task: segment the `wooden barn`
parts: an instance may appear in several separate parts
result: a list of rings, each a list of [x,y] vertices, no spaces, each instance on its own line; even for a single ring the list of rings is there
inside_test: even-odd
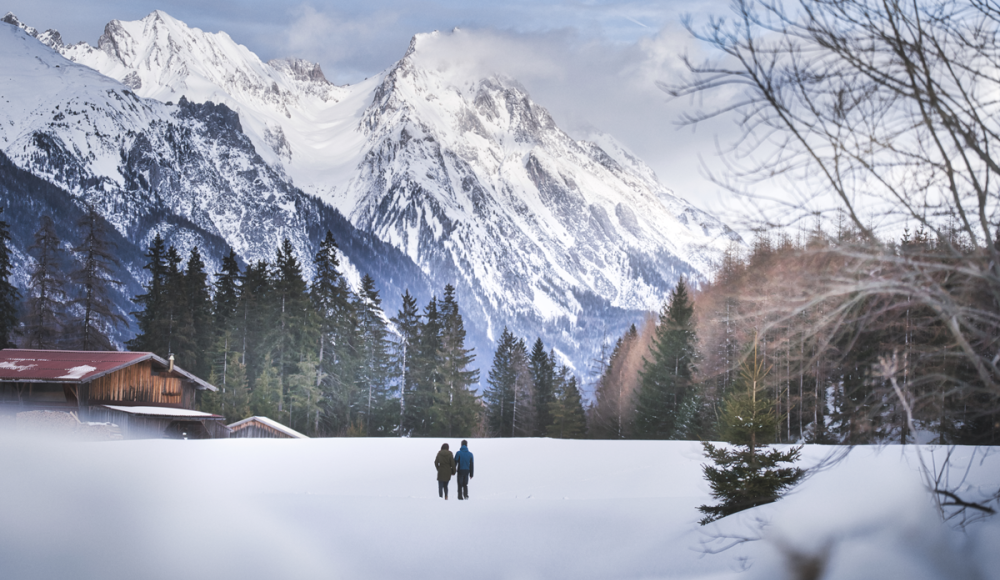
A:
[[[231,438],[285,438],[304,439],[309,437],[266,417],[254,416],[228,425]]]
[[[197,390],[218,390],[210,384],[152,353],[146,352],[106,352],[5,349],[0,351],[0,415],[10,415],[25,411],[41,410],[74,411],[81,421],[108,422],[118,425],[125,439],[160,438],[216,438],[229,436],[223,417],[194,410]]]

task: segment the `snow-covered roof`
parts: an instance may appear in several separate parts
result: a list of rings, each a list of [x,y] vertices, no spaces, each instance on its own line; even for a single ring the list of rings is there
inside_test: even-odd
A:
[[[255,416],[227,425],[232,430],[237,430],[254,422],[265,425],[282,433],[291,438],[299,438],[304,439],[309,437],[292,429],[269,418],[261,416]]]
[[[103,405],[104,408],[136,415],[141,415],[165,417],[204,418],[222,418],[221,416],[194,410],[179,408],[158,407],[146,406],[131,406]]]

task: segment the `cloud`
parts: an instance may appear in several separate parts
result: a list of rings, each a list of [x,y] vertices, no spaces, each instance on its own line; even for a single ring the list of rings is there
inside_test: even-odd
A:
[[[661,182],[681,196],[706,209],[719,212],[723,206],[720,188],[705,178],[699,168],[703,162],[714,170],[722,169],[716,155],[716,136],[727,142],[736,129],[731,120],[715,121],[695,129],[678,125],[682,113],[693,110],[698,104],[684,99],[671,99],[657,84],[677,82],[687,73],[681,57],[690,53],[696,60],[705,57],[703,49],[678,22],[663,27],[657,34],[631,43],[620,43],[584,35],[572,29],[532,33],[505,32],[492,29],[464,30],[420,37],[417,54],[424,64],[449,73],[455,83],[497,74],[515,79],[527,89],[536,103],[547,108],[560,127],[576,138],[585,138],[595,132],[609,133],[645,161],[656,171]]]
[[[330,81],[340,84],[354,82],[377,72],[403,56],[409,39],[402,30],[405,26],[398,13],[391,11],[378,11],[355,15],[349,15],[327,10],[321,11],[310,5],[301,5],[293,11],[295,18],[284,30],[284,49],[287,55],[299,57],[320,63]]]

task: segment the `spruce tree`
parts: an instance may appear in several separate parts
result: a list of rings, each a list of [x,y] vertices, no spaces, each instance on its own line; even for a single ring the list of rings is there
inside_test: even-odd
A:
[[[275,324],[271,338],[271,354],[278,373],[280,383],[284,386],[288,375],[297,371],[298,363],[304,355],[304,347],[312,333],[314,320],[312,316],[307,291],[307,285],[303,277],[302,268],[289,239],[285,238],[277,252],[276,257],[271,297],[271,308],[275,316]],[[284,411],[284,396],[288,393],[283,393],[283,397],[278,409]]]
[[[250,416],[249,392],[247,386],[245,366],[240,363],[240,353],[232,352],[225,364],[213,369],[209,379],[210,383],[217,386],[221,390],[214,392],[204,392],[198,409],[206,412],[223,415],[228,423],[239,421]]]
[[[685,281],[681,278],[672,292],[669,300],[660,313],[660,318],[650,350],[651,360],[644,359],[643,368],[640,372],[641,381],[638,394],[634,427],[638,437],[649,439],[668,439],[676,434],[677,415],[690,390],[695,354],[695,332],[693,324],[693,305],[689,298]]]
[[[144,286],[146,293],[133,297],[133,303],[140,306],[143,310],[130,312],[136,318],[138,329],[136,335],[127,343],[127,347],[133,351],[157,353],[166,357],[167,350],[164,338],[167,331],[165,308],[166,308],[166,276],[167,272],[165,243],[157,232],[145,255],[147,262],[142,268],[149,271],[150,281]]]
[[[470,367],[476,359],[472,349],[465,349],[466,333],[454,287],[449,284],[445,286],[441,312],[443,321],[441,334],[440,371],[442,390],[439,394],[437,404],[445,407],[443,422],[436,431],[443,436],[469,436],[478,423],[480,409],[476,395],[471,389],[479,380],[479,371]]]
[[[353,377],[354,355],[354,326],[351,301],[351,293],[339,269],[338,247],[332,233],[328,231],[314,258],[315,276],[310,286],[309,295],[316,321],[315,351],[316,367],[315,381],[321,392],[321,429],[328,434],[345,434],[350,418],[349,398],[355,382]]]
[[[246,367],[240,361],[239,352],[230,353],[229,361],[226,367],[226,375],[223,381],[226,386],[223,402],[224,414],[230,423],[247,418],[251,416],[250,401],[250,395],[247,383]]]
[[[228,386],[228,368],[232,353],[238,352],[236,341],[236,323],[239,310],[239,300],[240,268],[234,251],[230,250],[228,254],[223,256],[221,262],[221,272],[216,273],[215,291],[212,298],[213,342],[209,355],[212,372],[221,379],[222,383],[213,383],[225,392]]]
[[[204,262],[197,247],[193,247],[190,253],[184,276],[186,303],[191,321],[193,350],[192,356],[185,369],[200,377],[208,377],[211,371],[211,353],[215,337],[215,331],[211,294]]]
[[[313,356],[309,356],[298,364],[298,371],[286,377],[289,403],[289,427],[299,430],[311,436],[315,436],[319,434],[322,410],[322,393],[315,380],[317,361]]]
[[[113,273],[119,262],[113,253],[114,245],[107,240],[106,223],[93,206],[88,206],[77,224],[81,231],[81,241],[73,249],[77,262],[77,268],[68,276],[79,292],[68,304],[78,313],[72,325],[71,348],[82,350],[113,350],[112,340],[104,331],[128,325],[127,319],[117,312],[110,295],[112,288],[121,287],[122,283],[114,278]]]
[[[418,333],[417,347],[412,360],[412,373],[413,387],[408,399],[404,419],[412,434],[416,436],[428,436],[435,432],[443,421],[442,413],[443,409],[437,404],[438,394],[442,392],[439,358],[441,350],[441,339],[442,323],[437,297],[433,295],[424,311]]]
[[[270,356],[266,356],[261,365],[262,370],[250,392],[249,404],[252,415],[268,417],[280,422],[288,421],[280,407],[282,400],[282,388],[277,366],[271,363]]]
[[[501,437],[530,436],[533,431],[531,395],[530,391],[531,381],[527,358],[527,351],[524,341],[517,338],[505,327],[499,340],[483,397],[486,408],[487,427],[491,435]]]
[[[782,451],[766,448],[774,435],[777,418],[774,409],[774,401],[769,398],[764,380],[769,371],[757,355],[756,337],[741,368],[741,372],[726,401],[719,422],[722,435],[733,447],[729,449],[704,442],[703,447],[706,455],[715,465],[703,465],[703,472],[712,490],[712,497],[721,502],[715,506],[703,505],[697,508],[706,516],[700,521],[702,525],[743,510],[773,502],[804,477],[805,472],[796,466],[778,467],[782,464],[792,464],[800,458],[801,446]]]
[[[535,436],[541,436],[546,433],[553,420],[550,413],[555,396],[555,389],[554,384],[555,362],[546,351],[541,338],[537,338],[532,349],[529,360],[529,368],[534,386],[535,420]]]
[[[246,366],[248,384],[251,391],[255,388],[257,377],[261,375],[266,365],[270,365],[269,352],[269,338],[274,325],[273,312],[270,308],[269,294],[271,289],[270,268],[266,261],[262,260],[247,266],[241,279],[240,290],[239,309],[236,322],[238,349],[241,354],[240,362]]]
[[[63,329],[64,304],[67,298],[61,267],[61,244],[51,216],[43,215],[40,221],[40,226],[34,237],[34,242],[29,251],[35,259],[35,265],[30,275],[26,308],[26,313],[24,343],[27,348],[42,349],[54,349],[58,347]]]
[[[388,411],[391,401],[391,361],[388,338],[388,330],[381,304],[381,299],[372,278],[367,274],[363,276],[355,307],[357,326],[357,344],[358,368],[355,391],[364,398],[358,404],[358,411],[364,418],[364,436],[387,435],[396,430],[397,415]]]
[[[556,373],[554,384],[556,389],[554,398],[550,403],[550,414],[552,421],[546,430],[546,435],[555,438],[578,439],[583,438],[586,434],[586,419],[582,403],[582,398],[577,385],[576,377],[568,372],[565,367],[560,367]]]
[[[178,365],[190,368],[197,358],[197,353],[194,338],[194,325],[189,302],[188,287],[180,255],[174,246],[170,246],[166,253],[166,270],[164,292],[163,314],[165,318],[162,351],[157,353],[164,357],[174,354]]]
[[[406,420],[408,405],[414,404],[410,397],[414,392],[414,362],[416,355],[420,329],[420,318],[416,301],[406,289],[401,297],[402,301],[401,309],[392,320],[400,335],[400,340],[396,350],[395,361],[400,374],[400,384],[399,388],[400,398],[400,424],[399,435],[405,435],[411,433],[414,426]]]

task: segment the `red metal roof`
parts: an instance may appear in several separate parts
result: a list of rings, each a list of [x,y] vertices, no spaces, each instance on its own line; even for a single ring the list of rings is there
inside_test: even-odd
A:
[[[73,351],[49,350],[4,349],[0,353],[0,381],[80,383],[86,383],[106,374],[151,358],[165,369],[168,365],[167,361],[150,352]],[[215,387],[175,366],[174,371],[197,383],[200,387],[215,391]]]

